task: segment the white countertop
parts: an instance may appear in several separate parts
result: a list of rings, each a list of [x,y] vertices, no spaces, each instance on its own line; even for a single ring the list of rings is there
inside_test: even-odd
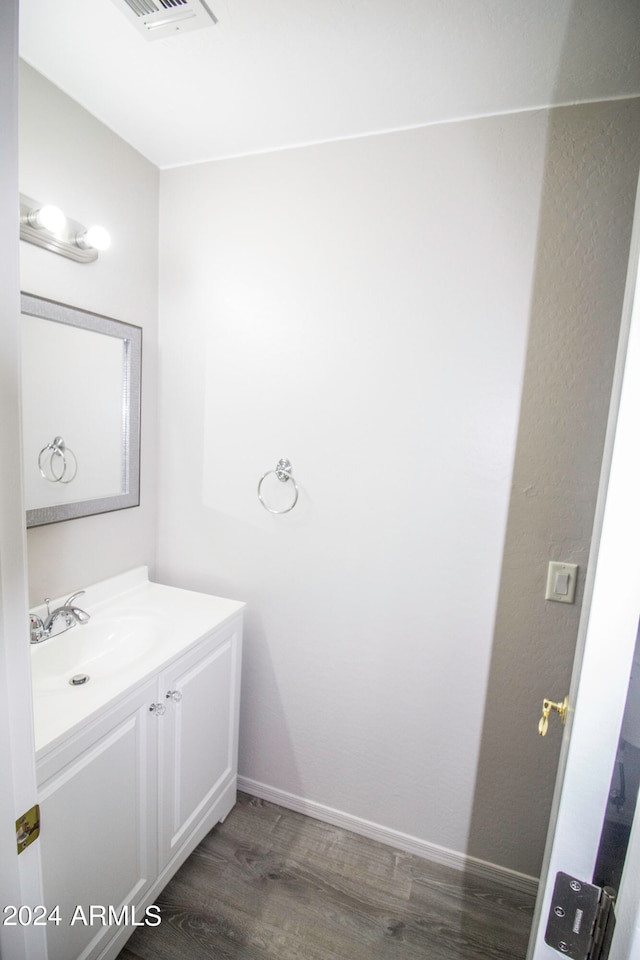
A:
[[[242,602],[160,584],[149,581],[147,567],[141,567],[91,586],[74,603],[92,616],[87,626],[78,625],[63,633],[31,646],[34,719],[36,756],[47,751],[103,707],[153,675],[213,630],[240,614],[246,605]],[[69,678],[77,672],[86,672],[91,678],[84,686],[71,686]],[[47,609],[37,606],[30,611],[44,618]],[[64,602],[64,597],[50,601],[51,611]]]

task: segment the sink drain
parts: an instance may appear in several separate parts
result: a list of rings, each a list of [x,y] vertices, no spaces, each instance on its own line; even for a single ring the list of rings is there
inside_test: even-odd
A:
[[[75,675],[70,678],[69,683],[70,685],[77,686],[82,685],[89,681],[90,678],[88,674],[81,673]]]

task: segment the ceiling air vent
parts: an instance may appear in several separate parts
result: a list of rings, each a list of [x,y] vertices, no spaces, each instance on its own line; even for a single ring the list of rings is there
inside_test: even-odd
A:
[[[148,40],[164,39],[186,32],[210,27],[217,23],[217,19],[211,12],[202,0],[112,0],[116,5],[143,35]]]

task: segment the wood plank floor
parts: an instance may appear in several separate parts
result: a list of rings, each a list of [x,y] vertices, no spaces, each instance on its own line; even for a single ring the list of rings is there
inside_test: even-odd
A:
[[[163,921],[159,926],[138,928],[117,960],[319,960],[517,960],[525,956],[534,903],[530,896],[481,880],[241,793],[230,816],[208,835],[172,879],[157,901]]]

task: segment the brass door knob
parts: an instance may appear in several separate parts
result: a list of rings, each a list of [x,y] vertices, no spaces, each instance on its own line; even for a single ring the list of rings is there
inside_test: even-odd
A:
[[[563,725],[565,724],[568,710],[569,702],[567,695],[562,702],[554,702],[545,698],[543,704],[542,716],[539,722],[538,731],[541,736],[545,736],[547,732],[551,710],[557,711],[561,718]]]

